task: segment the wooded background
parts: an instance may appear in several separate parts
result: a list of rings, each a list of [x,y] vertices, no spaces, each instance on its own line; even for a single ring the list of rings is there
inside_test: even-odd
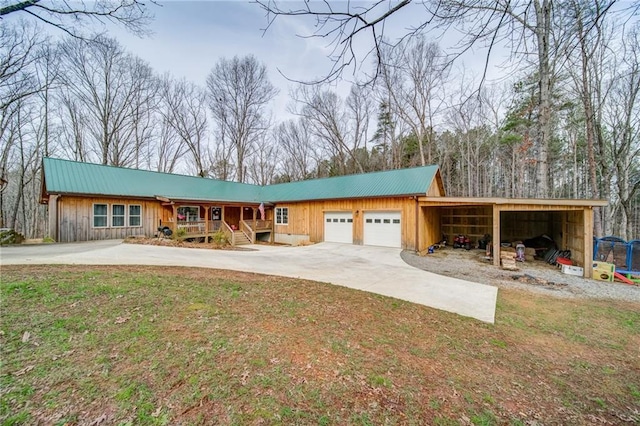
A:
[[[348,93],[339,92],[330,83],[336,73],[318,84],[298,84],[290,91],[289,118],[280,119],[273,114],[272,101],[278,92],[269,80],[269,70],[253,56],[214,59],[205,87],[167,75],[158,75],[147,63],[106,35],[87,37],[66,26],[68,37],[58,43],[44,33],[35,19],[0,23],[0,177],[7,182],[0,196],[1,226],[14,228],[28,238],[46,237],[46,207],[38,204],[41,187],[41,161],[43,156],[262,184],[435,164],[440,166],[448,196],[484,196],[607,199],[610,205],[595,212],[596,236],[616,235],[628,240],[640,237],[640,26],[634,18],[638,8],[613,8],[614,1],[533,1],[509,2],[498,16],[450,14],[474,36],[473,44],[486,36],[501,37],[512,49],[512,65],[500,83],[488,83],[481,70],[468,70],[454,60],[452,52],[444,52],[427,32],[416,31],[398,42],[375,38],[376,61]],[[502,17],[485,35],[473,30],[474,26],[488,27]],[[491,2],[494,14],[502,2]],[[440,5],[466,3],[439,1]],[[471,3],[465,11],[474,12]]]

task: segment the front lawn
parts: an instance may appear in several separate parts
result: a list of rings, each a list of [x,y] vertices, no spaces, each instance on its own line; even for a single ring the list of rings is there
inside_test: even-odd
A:
[[[411,303],[336,286],[294,279],[196,268],[53,266],[2,266],[0,316],[1,320],[0,421],[4,424],[136,424],[316,424],[320,425],[367,424],[489,425],[496,424],[638,424],[640,420],[640,304],[616,302],[557,299],[524,292],[500,290],[495,326]]]

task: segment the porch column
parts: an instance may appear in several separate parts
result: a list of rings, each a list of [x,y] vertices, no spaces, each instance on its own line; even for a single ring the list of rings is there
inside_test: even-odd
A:
[[[496,266],[500,266],[500,209],[497,204],[493,204],[493,235],[492,239],[493,253],[493,264]]]
[[[275,241],[275,206],[271,208],[272,214],[272,218],[271,223],[272,221],[271,231],[270,235],[271,235],[270,239],[270,243],[273,244]],[[266,217],[266,211],[265,213],[265,219]]]
[[[172,215],[171,220],[172,232],[173,232],[175,236],[177,232],[177,207],[174,203],[172,206]]]
[[[584,232],[583,251],[584,249],[583,259],[584,263],[583,268],[583,273],[585,278],[591,278],[593,274],[593,229],[594,225],[593,212],[593,207],[585,207],[583,211],[583,222]]]
[[[209,232],[209,222],[211,206],[205,206],[205,228],[204,226],[205,232],[205,236],[208,236]]]

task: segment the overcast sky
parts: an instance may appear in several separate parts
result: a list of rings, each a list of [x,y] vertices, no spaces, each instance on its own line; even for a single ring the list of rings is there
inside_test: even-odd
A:
[[[283,113],[288,101],[288,89],[292,84],[279,73],[278,69],[292,78],[312,78],[322,74],[330,64],[326,58],[328,51],[320,40],[303,39],[295,36],[296,33],[308,33],[301,20],[289,19],[280,20],[265,33],[262,29],[266,27],[267,21],[264,13],[258,5],[243,1],[172,1],[160,3],[162,7],[151,7],[156,17],[150,27],[152,34],[141,39],[118,28],[111,33],[129,50],[149,62],[158,73],[168,72],[179,78],[184,78],[204,86],[208,74],[219,59],[252,54],[267,67],[271,82],[281,90],[273,109]]]
[[[179,78],[183,77],[203,86],[208,73],[219,59],[252,54],[267,66],[270,79],[274,85],[281,90],[273,106],[277,118],[283,118],[289,98],[289,88],[294,86],[278,70],[291,79],[310,80],[326,74],[332,64],[328,57],[331,48],[326,40],[315,38],[304,38],[298,36],[313,34],[313,19],[281,17],[264,33],[267,20],[264,12],[257,4],[246,1],[210,1],[160,1],[161,7],[151,7],[156,17],[150,28],[152,35],[143,38],[139,38],[121,29],[112,30],[111,35],[116,38],[129,50],[149,62],[157,73],[169,72]],[[391,38],[400,36],[409,27],[418,23],[420,16],[420,7],[411,5],[392,17],[385,23],[385,34]],[[371,48],[371,40],[368,34],[359,39],[362,54],[360,58]],[[344,98],[348,93],[348,84],[342,83],[335,88]],[[369,58],[363,61],[363,71],[371,71],[373,60]],[[350,71],[342,76],[348,80],[356,79]],[[480,59],[476,62],[479,68],[483,65]]]

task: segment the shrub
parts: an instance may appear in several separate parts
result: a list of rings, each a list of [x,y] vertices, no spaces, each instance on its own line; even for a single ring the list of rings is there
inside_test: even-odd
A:
[[[220,245],[227,245],[229,242],[226,234],[222,230],[218,230],[211,237],[213,242]]]
[[[0,244],[18,244],[22,243],[25,239],[23,235],[17,232],[12,229],[5,229],[0,232]]]

